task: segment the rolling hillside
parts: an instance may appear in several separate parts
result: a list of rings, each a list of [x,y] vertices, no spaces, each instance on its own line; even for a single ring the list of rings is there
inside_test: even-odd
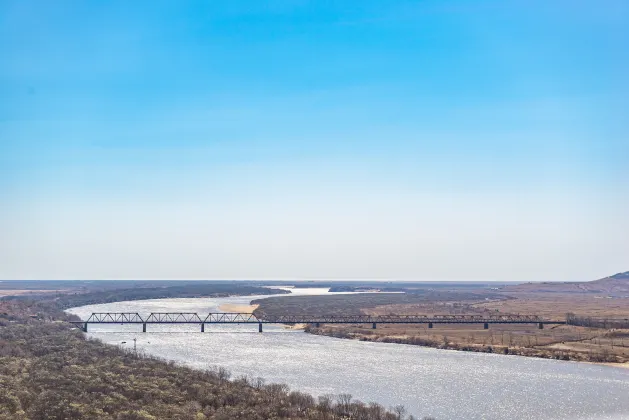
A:
[[[629,271],[622,273],[618,273],[614,275],[596,280],[587,282],[561,282],[527,283],[500,288],[502,292],[513,293],[582,293],[603,294],[613,296],[629,296]]]

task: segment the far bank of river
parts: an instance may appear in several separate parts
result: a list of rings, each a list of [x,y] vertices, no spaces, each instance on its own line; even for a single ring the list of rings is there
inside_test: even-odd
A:
[[[347,392],[365,402],[376,401],[386,406],[403,404],[417,417],[432,415],[439,419],[623,419],[629,416],[629,371],[597,365],[491,354],[458,352],[413,346],[345,340],[308,334],[280,326],[266,325],[264,334],[257,334],[257,326],[212,326],[201,334],[195,326],[150,325],[148,333],[142,334],[135,325],[90,326],[88,335],[109,344],[131,347],[135,338],[140,351],[201,369],[219,365],[231,370],[235,376],[246,375],[265,378],[268,382],[283,382],[294,388],[317,395]],[[222,305],[248,305],[250,301],[266,296],[152,300],[112,303],[73,308],[68,311],[85,318],[93,312],[138,312],[142,314],[153,312],[217,312]],[[296,289],[296,293],[322,294],[326,290]]]
[[[528,347],[517,347],[502,345],[459,343],[455,340],[448,340],[447,344],[441,341],[403,334],[374,334],[362,331],[354,331],[350,328],[339,325],[315,327],[309,325],[304,327],[307,333],[331,337],[381,343],[390,343],[428,347],[445,350],[452,350],[470,352],[492,353],[506,355],[513,355],[538,358],[571,361],[623,368],[629,368],[629,362],[614,362],[590,361],[595,358],[580,352],[574,352],[568,347],[562,348],[561,344],[542,348]]]

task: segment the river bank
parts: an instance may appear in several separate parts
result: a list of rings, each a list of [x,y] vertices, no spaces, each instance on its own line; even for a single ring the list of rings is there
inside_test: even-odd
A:
[[[234,376],[226,367],[207,364],[200,368],[194,368],[142,349],[142,341],[136,350],[137,334],[119,341],[115,335],[113,341],[101,340],[91,334],[84,334],[70,325],[67,321],[77,320],[73,307],[66,312],[56,301],[41,298],[0,300],[0,419],[25,420],[51,418],[70,418],[80,420],[146,420],[169,419],[222,420],[236,418],[245,420],[284,419],[313,419],[346,418],[351,415],[366,419],[379,419],[393,420],[401,418],[378,403],[365,404],[346,394],[342,397],[330,395],[318,399],[307,393],[291,390],[281,382],[271,382],[264,378],[244,375]],[[130,303],[136,307],[143,308],[147,301],[138,300]],[[179,302],[205,302],[201,299],[175,299]],[[182,350],[181,343],[177,339],[177,346]],[[125,345],[133,341],[133,348]],[[117,302],[100,305],[115,305]],[[230,298],[238,300],[247,297]]]
[[[611,328],[564,324],[548,325],[541,329],[535,324],[492,324],[487,330],[480,324],[438,324],[433,329],[424,324],[383,324],[372,330],[371,324],[342,325],[338,324],[322,324],[316,329],[312,324],[307,331],[318,335],[372,342],[407,344],[426,347],[470,352],[515,355],[538,358],[571,361],[605,363],[623,363],[629,361],[629,329]],[[484,315],[503,314],[517,314],[513,308],[527,309],[526,314],[531,314],[537,302],[546,319],[565,319],[566,314],[550,311],[551,303],[546,297],[535,297],[536,301],[511,297],[493,299],[484,292],[468,293],[444,290],[438,293],[427,289],[421,292],[415,291],[406,295],[382,294],[369,294],[345,296],[301,296],[269,297],[255,301],[259,306],[255,312],[258,317],[292,314],[305,314],[320,313],[345,316],[358,315],[385,316],[390,314],[431,316],[435,314],[457,315],[464,314]],[[567,301],[578,301],[584,297],[563,297],[562,305]]]
[[[450,341],[447,337],[441,341],[432,340],[416,336],[400,335],[379,335],[368,332],[352,332],[350,328],[336,327],[323,327],[305,326],[304,331],[311,334],[338,338],[372,342],[402,344],[457,351],[501,354],[548,359],[593,363],[607,366],[620,367],[629,367],[629,363],[625,360],[619,360],[613,355],[597,353],[587,354],[569,351],[565,349],[517,347],[501,345],[489,345],[469,343],[458,343]]]
[[[540,418],[569,419],[616,419],[622,413],[629,412],[629,403],[619,396],[629,394],[629,377],[625,369],[614,369],[604,366],[531,358],[516,358],[504,355],[475,352],[456,352],[418,346],[400,346],[394,343],[342,340],[286,328],[282,325],[264,324],[264,333],[258,334],[256,325],[210,325],[202,334],[196,326],[154,325],[145,334],[135,325],[104,325],[91,327],[88,336],[130,350],[136,341],[138,351],[199,370],[217,366],[231,371],[234,377],[261,377],[270,382],[286,383],[289,387],[314,396],[347,393],[362,401],[377,401],[388,408],[402,403],[417,418],[431,416],[438,419],[459,418],[496,420]],[[152,312],[174,312],[179,311],[203,313],[219,311],[223,305],[246,305],[257,297],[231,297],[194,299],[166,299],[95,305],[70,309],[82,318],[94,312],[137,312],[143,315]],[[593,387],[602,390],[595,397],[590,393]]]

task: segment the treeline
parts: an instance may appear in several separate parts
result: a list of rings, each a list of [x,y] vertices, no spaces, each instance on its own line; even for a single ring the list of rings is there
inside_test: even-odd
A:
[[[573,313],[568,313],[566,316],[566,322],[570,325],[589,327],[595,328],[612,329],[616,328],[619,329],[629,329],[629,319],[625,318],[605,318],[593,317],[579,316]]]
[[[291,390],[284,384],[266,384],[262,378],[233,377],[225,369],[196,370],[87,339],[82,333],[63,322],[68,316],[49,302],[12,300],[0,302],[0,419],[31,420],[57,419],[132,420],[167,419],[193,420],[212,419],[218,420],[239,419],[344,419],[389,420],[406,418],[404,406],[388,410],[376,403],[365,404],[354,400],[348,394],[320,396],[316,399],[311,395]],[[31,317],[32,312],[43,315],[44,320]]]
[[[360,292],[371,291],[376,289],[381,292],[405,292],[412,293],[408,290],[400,287],[380,287],[380,288],[367,285],[368,286],[360,286],[338,285],[334,285],[329,288],[329,292],[333,293],[344,292]]]
[[[492,344],[480,344],[464,343],[449,339],[444,335],[440,340],[410,335],[402,337],[396,336],[377,335],[370,331],[355,332],[347,328],[314,327],[309,325],[305,327],[305,331],[312,334],[340,338],[374,342],[403,344],[452,350],[510,355],[516,355],[549,359],[578,361],[619,363],[627,361],[625,357],[613,354],[605,347],[597,351],[580,352],[556,349]],[[624,337],[624,335],[612,334],[605,337]]]
[[[59,307],[64,309],[72,307],[95,304],[134,300],[172,298],[222,297],[234,295],[246,296],[251,295],[264,295],[288,293],[284,290],[234,284],[198,284],[189,283],[182,285],[171,286],[165,287],[154,287],[132,288],[119,289],[96,291],[85,293],[65,294],[56,298],[56,303]]]
[[[261,299],[251,302],[260,305],[254,312],[257,316],[298,315],[324,314],[329,315],[358,315],[363,314],[362,309],[375,308],[379,306],[399,304],[421,304],[441,302],[453,302],[474,303],[489,298],[493,299],[504,298],[492,293],[484,292],[480,294],[462,291],[444,291],[418,290],[411,293],[377,293],[326,295],[275,297]]]
[[[0,282],[0,290],[54,290],[62,292],[71,291],[82,291],[84,292],[117,289],[164,287],[206,284],[217,285],[236,285],[259,286],[260,282],[255,281],[213,280],[4,280]]]

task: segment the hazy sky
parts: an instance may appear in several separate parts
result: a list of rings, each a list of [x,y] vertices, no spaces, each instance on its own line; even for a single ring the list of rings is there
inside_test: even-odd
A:
[[[629,3],[625,0],[361,1],[46,1],[0,0],[0,279],[182,278],[203,279],[589,280],[629,269]]]

